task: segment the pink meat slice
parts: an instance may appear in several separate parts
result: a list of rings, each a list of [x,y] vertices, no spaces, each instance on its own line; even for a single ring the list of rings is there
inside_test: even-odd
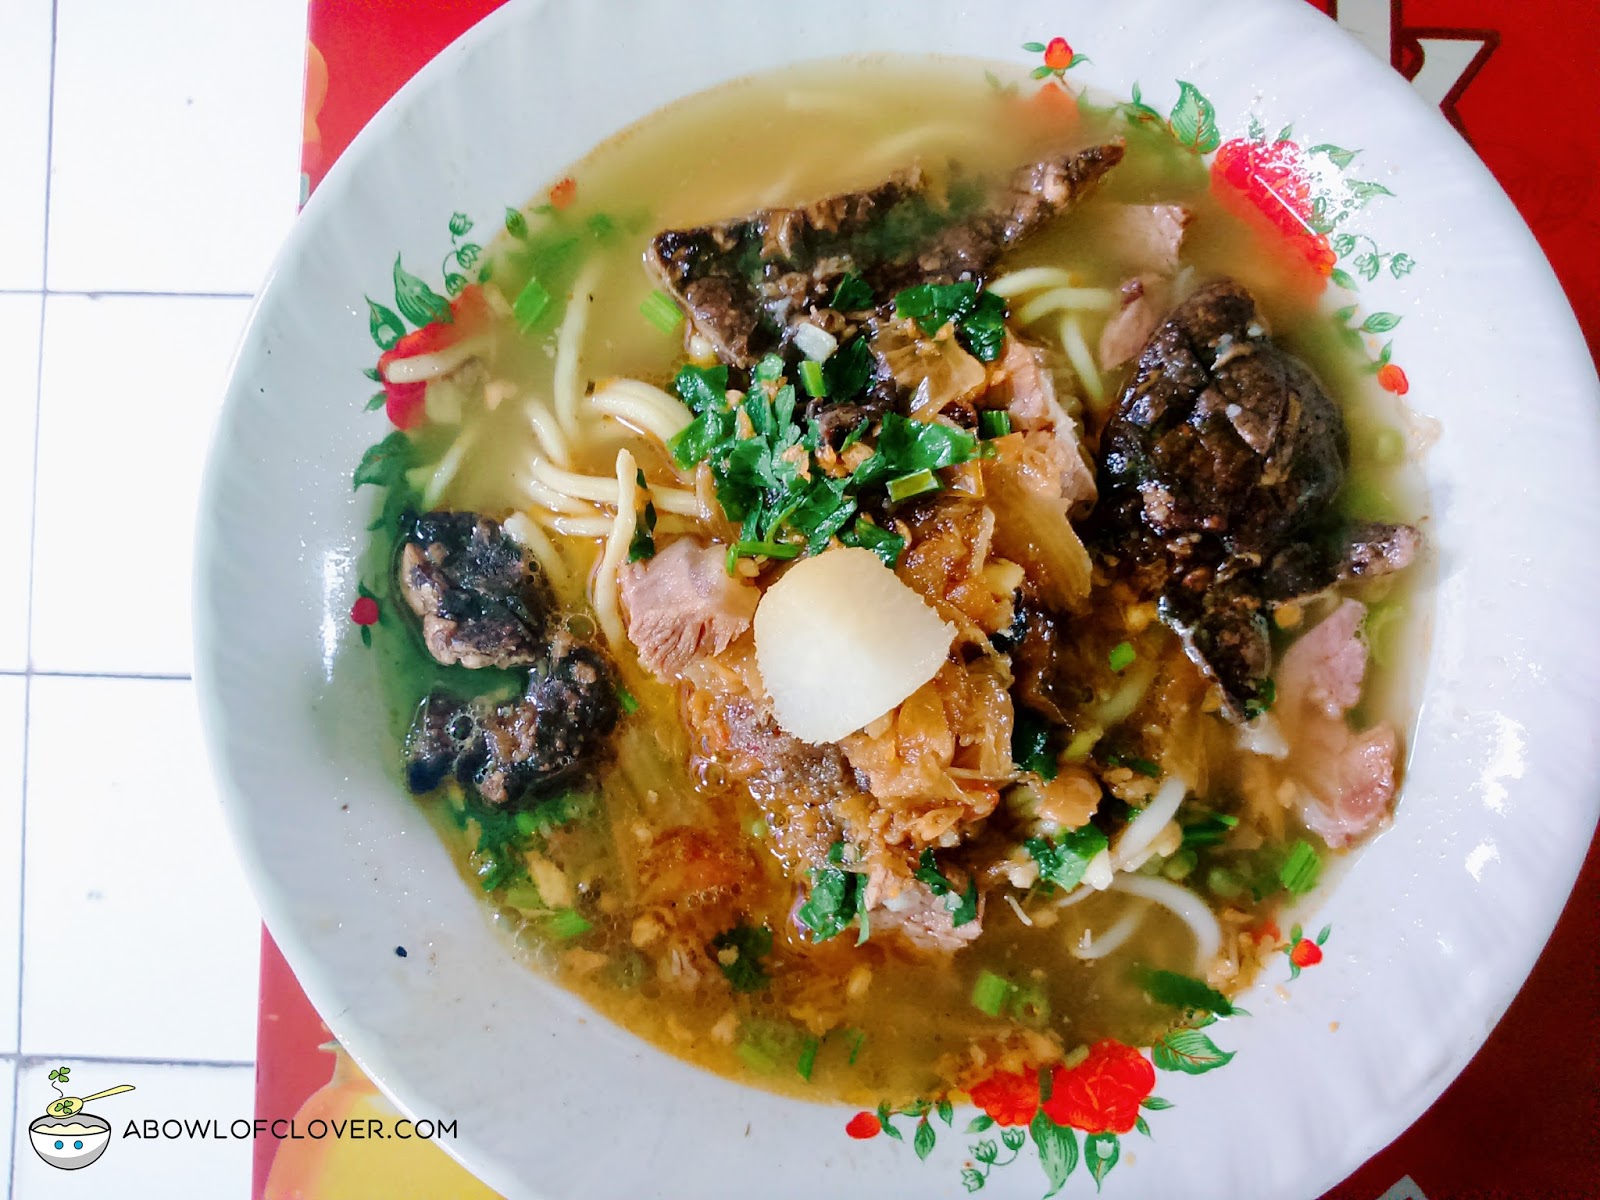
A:
[[[647,670],[668,681],[698,656],[719,654],[751,625],[760,596],[758,588],[727,573],[724,553],[686,537],[672,543],[650,559],[628,564],[619,571],[620,591],[627,618],[627,632]]]
[[[1386,823],[1395,794],[1399,751],[1398,737],[1393,727],[1382,723],[1360,732],[1351,729],[1346,716],[1360,698],[1368,652],[1359,635],[1366,608],[1356,600],[1345,600],[1334,612],[1300,638],[1287,650],[1277,676],[1278,696],[1277,709],[1291,748],[1290,768],[1305,788],[1301,819],[1331,847],[1339,848],[1364,837]]]

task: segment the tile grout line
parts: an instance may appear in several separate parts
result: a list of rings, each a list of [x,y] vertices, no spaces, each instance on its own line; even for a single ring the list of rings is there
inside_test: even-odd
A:
[[[181,291],[157,291],[98,289],[93,290],[55,289],[45,287],[16,289],[0,288],[0,296],[27,296],[36,295],[96,299],[145,298],[201,299],[226,299],[249,300],[254,299],[255,293],[247,292]]]
[[[38,506],[38,475],[49,260],[54,131],[54,117],[59,21],[59,0],[51,1],[47,106],[41,268],[39,308],[40,315],[35,387],[35,422],[32,459],[32,502],[30,508],[28,563],[28,599],[25,618],[25,667],[32,666],[32,633],[35,591],[34,584]],[[27,818],[32,684],[29,678],[24,685],[20,804],[16,1003],[17,1011],[14,1032],[19,1053],[22,1045],[26,934],[25,904],[27,871]],[[16,1189],[16,1126],[21,1076],[20,1061],[12,1080],[12,1128],[6,1131],[10,1156],[6,1190],[7,1200],[14,1200]]]
[[[87,1055],[69,1053],[55,1054],[17,1053],[0,1054],[0,1062],[14,1062],[19,1070],[28,1065],[41,1065],[47,1062],[60,1062],[157,1067],[239,1069],[256,1067],[256,1060],[214,1059],[188,1059],[155,1057]]]
[[[134,672],[102,671],[52,670],[26,669],[22,670],[6,669],[0,671],[0,677],[20,677],[28,679],[117,680],[140,681],[173,681],[184,682],[192,680],[192,675],[187,673]]]

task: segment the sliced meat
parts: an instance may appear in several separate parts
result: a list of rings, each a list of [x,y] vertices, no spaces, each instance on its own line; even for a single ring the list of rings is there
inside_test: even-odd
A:
[[[1097,230],[1097,246],[1119,263],[1139,272],[1172,276],[1181,268],[1180,255],[1185,233],[1194,215],[1185,206],[1174,204],[1120,204],[1109,207],[1102,215]]]
[[[1366,608],[1358,601],[1346,600],[1331,614],[1299,638],[1286,653],[1277,675],[1280,711],[1293,711],[1297,717],[1302,707],[1329,717],[1340,718],[1358,703],[1367,663],[1367,648],[1358,636]]]
[[[956,897],[936,895],[928,885],[918,880],[906,882],[896,894],[882,898],[868,910],[867,919],[874,937],[886,932],[899,933],[915,949],[926,952],[948,953],[959,949],[976,939],[982,931],[983,896],[979,895],[979,915],[959,926],[955,925],[951,906]]]
[[[852,272],[867,280],[880,304],[901,288],[920,282],[946,283],[987,274],[1005,249],[1087,195],[1123,155],[1122,143],[1113,142],[1027,164],[998,182],[958,179],[940,189],[918,168],[909,169],[872,188],[834,196],[800,208],[768,209],[716,225],[661,232],[646,253],[649,266],[725,363],[748,368],[762,354],[778,347],[795,324],[808,319],[827,329],[834,321],[814,315],[826,311],[841,277]]]
[[[1202,288],[1176,309],[1142,350],[1134,375],[1101,436],[1099,524],[1102,544],[1121,557],[1162,563],[1161,616],[1181,637],[1190,656],[1222,689],[1225,715],[1242,721],[1272,667],[1264,605],[1282,592],[1267,565],[1292,561],[1298,586],[1335,581],[1333,565],[1299,548],[1328,539],[1339,524],[1333,506],[1345,476],[1347,437],[1342,414],[1306,366],[1273,342],[1249,292],[1224,279]],[[1404,556],[1395,533],[1395,561]]]
[[[595,765],[620,714],[612,671],[602,652],[558,633],[545,657],[534,665],[523,697],[503,704],[483,699],[464,700],[442,690],[432,693],[421,703],[407,741],[407,782],[413,793],[427,793],[450,778],[492,803],[516,802],[555,787],[569,784]]]
[[[1093,465],[1083,446],[1078,423],[1059,402],[1045,350],[1009,335],[991,386],[991,394],[1003,399],[1014,430],[1022,433],[1020,462],[1025,474],[1040,483],[1042,494],[1065,500],[1071,516],[1085,515],[1094,505],[1097,495]]]
[[[664,680],[670,680],[697,656],[719,654],[751,625],[761,592],[748,581],[728,575],[724,552],[686,537],[664,548],[651,559],[626,565],[619,574],[622,599],[626,610],[628,635],[645,667]]]
[[[1111,370],[1121,366],[1137,357],[1156,330],[1167,310],[1171,287],[1167,279],[1154,275],[1141,275],[1128,280],[1121,288],[1121,305],[1106,323],[1098,344],[1097,356],[1102,369]]]
[[[1395,795],[1399,758],[1398,737],[1392,726],[1383,723],[1358,733],[1350,728],[1346,714],[1359,702],[1369,651],[1359,635],[1366,607],[1348,599],[1288,648],[1278,675],[1278,696],[1275,711],[1289,745],[1287,769],[1302,785],[1301,819],[1334,849],[1364,837],[1386,821]]]
[[[544,629],[554,602],[541,569],[530,553],[507,534],[498,522],[471,512],[431,512],[416,518],[401,534],[397,582],[409,608],[420,620],[424,642],[434,659],[444,665],[509,668],[533,663],[544,650]]]
[[[1422,536],[1413,526],[1371,522],[1366,522],[1317,540],[1294,543],[1274,556],[1263,577],[1263,594],[1273,602],[1302,599],[1320,593],[1336,582],[1376,578],[1402,570],[1411,565],[1422,549]]]

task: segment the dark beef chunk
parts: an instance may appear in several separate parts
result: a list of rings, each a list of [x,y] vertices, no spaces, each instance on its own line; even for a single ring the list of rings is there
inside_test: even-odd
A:
[[[459,664],[470,668],[519,666],[534,663],[544,648],[544,626],[554,603],[540,567],[528,551],[506,535],[498,522],[470,512],[432,512],[407,520],[399,546],[398,583],[407,604],[420,621],[423,638],[430,654],[443,665]]]
[[[553,643],[549,660],[534,667],[525,695],[520,701],[496,708],[484,721],[488,761],[477,782],[483,797],[497,803],[574,779],[593,760],[621,716],[613,673],[604,655],[593,647],[578,643],[563,634]]]
[[[432,792],[450,777],[465,787],[473,786],[478,773],[487,761],[487,749],[484,743],[481,714],[472,704],[446,691],[436,691],[429,694],[420,705],[406,743],[407,785],[414,794]]]
[[[1113,142],[1027,164],[998,182],[957,179],[939,196],[918,167],[905,171],[872,188],[830,197],[804,207],[762,210],[718,225],[662,232],[653,240],[646,259],[663,284],[685,310],[694,328],[710,340],[723,362],[743,368],[782,344],[790,327],[817,314],[830,333],[837,313],[825,312],[841,278],[852,271],[867,281],[882,304],[897,290],[922,282],[946,283],[986,275],[1005,249],[1086,196],[1124,155],[1121,142]]]
[[[1381,527],[1340,535],[1333,505],[1344,479],[1348,448],[1343,416],[1308,368],[1272,341],[1248,291],[1225,279],[1202,288],[1177,308],[1152,336],[1102,436],[1099,479],[1102,501],[1097,517],[1101,544],[1137,562],[1161,562],[1161,616],[1182,637],[1188,654],[1222,687],[1226,715],[1240,720],[1272,669],[1265,603],[1323,589],[1339,579],[1375,574],[1411,561],[1419,535],[1408,527]]]
[[[602,652],[561,633],[552,641],[548,656],[532,668],[524,696],[501,704],[482,699],[466,701],[441,690],[428,695],[419,708],[406,746],[407,782],[413,793],[431,792],[450,777],[492,803],[516,802],[551,788],[572,783],[595,765],[620,714],[613,671]]]
[[[1017,704],[1037,712],[1056,724],[1069,724],[1075,709],[1093,699],[1094,691],[1083,683],[1092,670],[1066,635],[1068,619],[1029,599],[1020,606],[1012,634],[1017,639],[1011,651],[1015,683],[1013,694]]]

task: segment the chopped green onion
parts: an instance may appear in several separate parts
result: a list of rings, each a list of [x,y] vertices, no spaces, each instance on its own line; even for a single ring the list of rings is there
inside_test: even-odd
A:
[[[854,1035],[848,1060],[848,1065],[854,1066],[866,1039],[866,1031],[857,1029],[853,1031]]]
[[[1180,881],[1186,878],[1198,866],[1198,856],[1193,849],[1182,848],[1164,862],[1160,868],[1160,874],[1169,880]]]
[[[819,1040],[814,1036],[805,1038],[797,1064],[797,1071],[801,1078],[809,1082],[811,1079],[817,1054],[820,1046]]]
[[[552,936],[565,940],[579,936],[592,928],[592,924],[574,909],[566,908],[556,911],[546,923],[546,928]]]
[[[1017,987],[1012,1000],[1012,1013],[1022,1024],[1037,1028],[1044,1026],[1050,1018],[1051,1008],[1048,998],[1036,983]]]
[[[991,1017],[998,1017],[1015,990],[1014,984],[1002,977],[987,970],[983,970],[976,981],[971,996],[971,1002],[975,1008]]]
[[[506,904],[518,909],[528,911],[542,911],[546,906],[536,886],[529,882],[524,882],[507,887],[502,895]]]
[[[767,837],[770,833],[770,829],[766,821],[758,818],[752,821],[749,826],[749,830],[750,836],[758,839]]]
[[[913,497],[940,490],[941,485],[938,479],[931,470],[925,469],[911,474],[890,480],[887,485],[887,491],[891,502],[898,503]]]
[[[742,1040],[737,1048],[737,1054],[747,1067],[762,1073],[772,1073],[776,1068],[776,1062],[763,1046],[752,1040]]]
[[[799,365],[800,382],[806,393],[814,398],[824,398],[828,395],[822,364],[809,358],[801,361]]]
[[[1006,436],[1012,432],[1012,425],[1009,413],[1003,410],[984,410],[980,415],[980,432],[983,437],[991,439]]]
[[[1317,851],[1302,838],[1294,845],[1279,872],[1279,880],[1287,890],[1296,895],[1303,895],[1314,888],[1319,878],[1322,864]]]
[[[516,812],[514,819],[514,824],[518,833],[525,838],[535,833],[538,827],[538,821],[534,813],[526,810]]]
[[[663,333],[669,335],[675,332],[683,323],[683,314],[674,301],[663,290],[655,289],[640,306],[640,312],[648,322]]]
[[[531,277],[513,302],[512,311],[520,332],[527,333],[537,322],[552,302],[552,296],[537,277]]]
[[[1242,895],[1245,889],[1245,884],[1235,872],[1223,867],[1213,867],[1207,874],[1206,889],[1219,898],[1226,900],[1235,899]]]
[[[618,687],[617,694],[619,706],[625,715],[631,715],[639,710],[640,703],[626,688]]]
[[[763,557],[786,560],[796,558],[801,554],[803,547],[793,544],[743,540],[738,540],[732,547],[735,557]]]
[[[1125,641],[1118,643],[1109,653],[1109,664],[1112,670],[1119,673],[1131,666],[1136,659],[1136,652],[1131,643]]]

